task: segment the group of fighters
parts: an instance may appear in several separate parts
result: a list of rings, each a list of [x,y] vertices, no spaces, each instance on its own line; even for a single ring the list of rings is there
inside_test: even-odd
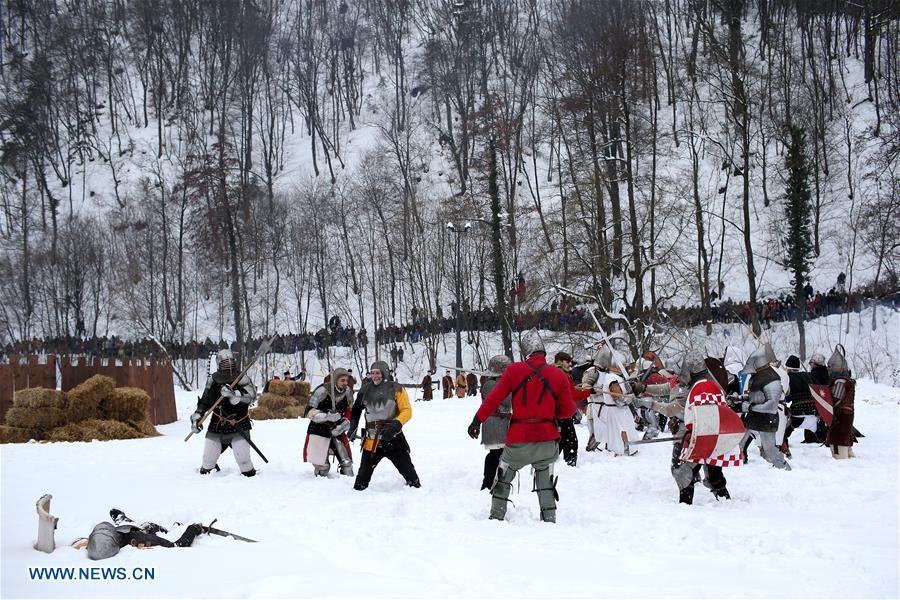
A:
[[[762,345],[741,365],[730,348],[721,360],[688,350],[677,365],[666,366],[650,352],[633,364],[633,376],[616,351],[603,343],[589,360],[573,368],[571,355],[560,352],[549,365],[544,344],[536,329],[524,334],[520,343],[522,361],[513,363],[505,355],[491,358],[481,386],[482,403],[467,431],[472,438],[480,437],[487,451],[481,488],[491,490],[491,519],[504,519],[514,473],[531,464],[542,521],[555,521],[557,493],[553,467],[561,453],[568,464],[576,465],[578,445],[574,424],[585,417],[590,436],[586,451],[607,451],[620,456],[634,456],[636,441],[655,437],[665,424],[673,435],[672,473],[679,490],[679,502],[692,503],[695,484],[702,480],[718,500],[730,498],[722,468],[746,462],[748,446],[757,439],[762,457],[776,467],[790,470],[787,439],[794,429],[804,430],[805,441],[827,442],[835,458],[850,458],[856,431],[852,428],[855,384],[840,346],[826,363],[821,355],[812,356],[809,373],[800,369],[799,358],[792,356],[782,366],[768,345]],[[376,466],[387,457],[410,487],[421,487],[403,429],[413,415],[405,387],[394,381],[386,362],[376,361],[355,397],[348,371],[338,368],[313,391],[305,415],[309,420],[303,454],[318,476],[327,476],[334,461],[341,475],[354,476],[351,442],[360,437],[362,453],[353,489],[366,490]],[[217,358],[217,370],[209,379],[191,420],[194,433],[200,432],[203,415],[216,403],[207,432],[200,473],[218,470],[217,459],[230,446],[243,476],[255,476],[251,453],[249,408],[257,395],[251,379],[245,376],[232,386],[238,368],[231,352],[223,349]],[[733,414],[739,421],[737,434],[724,432],[701,449],[700,436],[691,434],[712,407],[723,421]],[[811,384],[828,385],[832,401],[833,421],[826,431],[812,399]]]

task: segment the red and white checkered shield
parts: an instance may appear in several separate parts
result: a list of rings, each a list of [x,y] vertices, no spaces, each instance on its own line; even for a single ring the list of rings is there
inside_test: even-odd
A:
[[[725,403],[722,391],[713,381],[704,380],[694,385],[688,395],[685,411],[686,426],[690,429],[690,438],[681,451],[680,460],[717,466],[739,466],[743,463],[739,446],[745,432],[744,426],[739,416]]]
[[[810,384],[809,386],[815,407],[818,413],[827,426],[831,426],[833,418],[833,400],[831,396],[829,385],[818,385]]]

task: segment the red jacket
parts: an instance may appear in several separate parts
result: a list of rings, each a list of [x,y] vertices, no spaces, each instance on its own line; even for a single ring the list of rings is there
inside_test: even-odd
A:
[[[563,371],[552,365],[547,365],[545,356],[536,353],[526,361],[510,364],[504,371],[496,386],[484,400],[475,417],[482,423],[496,411],[503,400],[517,388],[519,389],[512,399],[512,417],[506,440],[507,444],[551,441],[561,438],[554,419],[572,417],[577,409],[571,395],[571,380]],[[520,387],[520,383],[533,374],[534,370],[543,366],[540,373],[550,386],[548,391],[540,376],[535,375],[524,385]]]

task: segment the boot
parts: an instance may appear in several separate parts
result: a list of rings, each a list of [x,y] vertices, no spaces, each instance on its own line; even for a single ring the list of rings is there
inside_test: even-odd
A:
[[[694,492],[694,488],[692,485],[681,490],[679,496],[679,502],[684,504],[691,505],[693,501]]]
[[[713,494],[717,501],[723,499],[731,500],[731,498],[727,488],[722,488],[717,490],[713,490]]]
[[[256,475],[257,471],[254,469],[250,469],[250,470],[240,473],[246,477],[252,477]]]
[[[217,472],[221,471],[220,467],[216,464],[212,469],[206,469],[202,467],[201,467],[199,471],[201,475],[204,475],[209,473],[213,471],[214,470]]]

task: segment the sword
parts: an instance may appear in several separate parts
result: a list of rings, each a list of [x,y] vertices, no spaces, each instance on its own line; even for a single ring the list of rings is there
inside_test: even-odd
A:
[[[632,445],[646,444],[668,442],[679,441],[683,439],[682,437],[670,437],[668,438],[660,438],[645,440],[629,441],[629,444]]]
[[[241,429],[236,430],[238,433],[264,461],[264,462],[269,463],[268,459],[265,456],[250,438],[246,433],[246,431]]]

